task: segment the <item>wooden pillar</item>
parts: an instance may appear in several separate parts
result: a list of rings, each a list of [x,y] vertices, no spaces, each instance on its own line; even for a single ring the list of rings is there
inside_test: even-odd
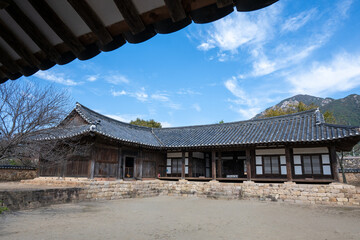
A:
[[[250,149],[246,149],[246,160],[247,176],[247,180],[250,181],[251,179],[252,174],[251,173],[251,154]]]
[[[119,179],[123,178],[122,171],[121,172],[122,168],[122,148],[120,145],[118,148],[118,168],[117,175],[117,179]]]
[[[292,180],[292,170],[293,154],[293,149],[288,147],[285,147],[286,166],[287,174],[287,181],[291,182]]]
[[[90,179],[93,179],[94,178],[95,164],[95,160],[94,156],[92,156],[90,164]]]
[[[216,152],[214,151],[212,151],[212,157],[211,155],[212,163],[212,179],[215,180],[216,180],[216,160],[215,162],[216,158]]]
[[[124,155],[122,158],[122,168],[123,166],[122,171],[122,178],[125,179],[125,166],[126,158]]]
[[[188,155],[188,171],[189,177],[192,177],[192,163],[193,157],[192,152],[189,152]]]
[[[143,151],[144,150],[140,149],[140,154],[139,152],[140,157],[139,166],[140,164],[139,169],[139,179],[142,180],[142,174],[143,160]]]
[[[217,167],[217,177],[220,178],[222,177],[222,163],[221,152],[218,152]]]
[[[250,151],[250,155],[251,161],[250,159],[251,171],[251,178],[254,179],[256,175],[256,153],[255,149],[251,149]]]
[[[333,177],[334,180],[338,182],[339,181],[338,168],[338,163],[336,155],[336,151],[335,146],[331,146],[327,149],[329,149],[330,160],[331,162],[331,166]]]
[[[186,152],[182,151],[182,166],[181,179],[185,179],[185,153]]]

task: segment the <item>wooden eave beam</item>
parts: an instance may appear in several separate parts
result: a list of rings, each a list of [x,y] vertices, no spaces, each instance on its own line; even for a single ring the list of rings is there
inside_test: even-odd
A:
[[[114,0],[115,3],[123,17],[125,21],[129,27],[132,33],[135,34],[139,33],[145,30],[145,26],[134,4],[131,0]]]
[[[57,62],[61,58],[61,54],[56,50],[44,35],[36,26],[24,13],[16,4],[13,0],[11,0],[11,4],[5,9],[9,15],[13,18],[26,33],[39,47],[53,62]]]
[[[6,8],[9,4],[9,0],[0,0],[0,9],[2,9]]]
[[[3,67],[5,67],[8,71],[12,73],[21,72],[21,68],[12,60],[10,56],[5,50],[0,47],[0,62],[2,63]]]
[[[83,20],[94,33],[102,44],[104,45],[110,43],[113,39],[111,35],[104,25],[101,20],[95,12],[85,0],[68,0],[68,1]]]
[[[23,42],[19,40],[15,34],[10,30],[2,20],[0,20],[0,35],[15,52],[21,57],[31,66],[39,66],[40,62],[30,51],[23,43]]]
[[[186,18],[186,14],[181,2],[181,0],[164,0],[166,6],[168,10],[170,15],[173,22],[177,22],[185,18]]]
[[[222,8],[233,4],[233,0],[217,0],[217,1],[216,3],[218,8]]]
[[[30,3],[45,21],[52,29],[65,43],[77,57],[79,54],[87,49],[84,46],[60,18],[55,12],[47,3],[45,0],[29,0]]]

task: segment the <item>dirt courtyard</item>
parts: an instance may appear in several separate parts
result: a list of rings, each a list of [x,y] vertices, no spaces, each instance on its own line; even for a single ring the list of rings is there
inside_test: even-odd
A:
[[[0,239],[4,240],[11,239],[63,239],[120,239],[124,240],[149,239],[277,239],[314,239],[318,240],[343,239],[360,239],[360,208],[348,207],[331,207],[300,205],[293,205],[281,203],[238,200],[214,200],[197,198],[156,197],[154,198],[130,199],[57,205],[36,209],[3,214],[0,217]]]

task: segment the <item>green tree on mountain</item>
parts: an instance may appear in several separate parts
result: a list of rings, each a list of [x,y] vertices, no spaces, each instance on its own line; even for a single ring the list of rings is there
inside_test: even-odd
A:
[[[309,110],[318,108],[318,106],[312,103],[308,105],[307,105],[302,102],[297,103],[299,104],[294,104],[290,105],[285,109],[278,107],[267,109],[262,116],[262,118],[269,117],[273,117],[278,116],[295,113]],[[323,113],[324,117],[326,123],[336,123],[336,120],[332,112],[327,111]]]

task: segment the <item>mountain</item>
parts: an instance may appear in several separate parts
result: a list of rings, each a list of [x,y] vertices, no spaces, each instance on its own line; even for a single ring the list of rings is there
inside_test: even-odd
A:
[[[360,95],[352,94],[344,98],[338,99],[328,98],[324,98],[307,95],[297,95],[283,100],[277,104],[256,115],[254,118],[258,118],[262,116],[266,110],[273,108],[280,108],[284,110],[289,108],[293,105],[302,102],[307,105],[314,104],[319,106],[321,112],[323,113],[327,111],[332,112],[336,120],[336,123],[341,124],[349,125],[360,126]]]

